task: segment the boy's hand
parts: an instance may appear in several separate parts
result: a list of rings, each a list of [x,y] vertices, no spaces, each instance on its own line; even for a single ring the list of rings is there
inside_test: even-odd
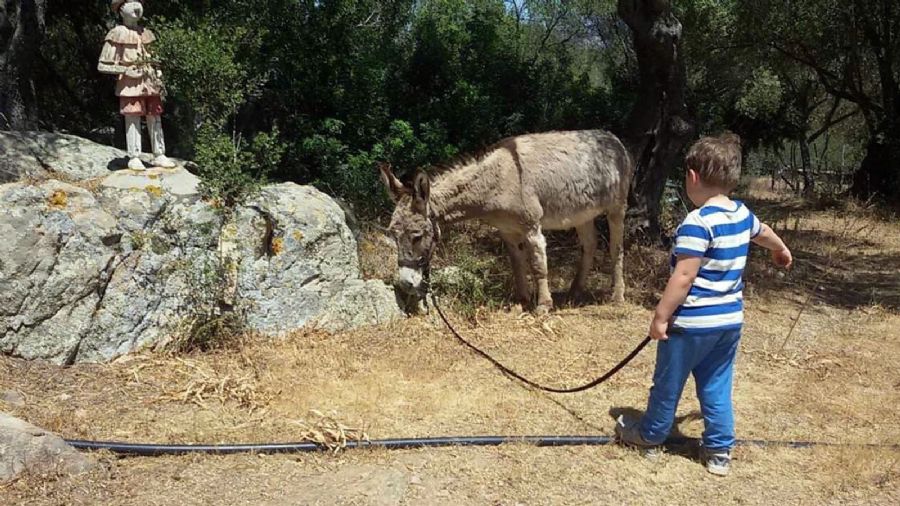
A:
[[[777,266],[787,268],[792,265],[792,255],[790,251],[786,246],[782,249],[778,250],[772,250],[772,257],[773,261]]]
[[[752,242],[761,246],[771,251],[772,255],[773,263],[781,267],[787,268],[791,266],[793,259],[790,251],[781,238],[766,224],[761,224],[760,232],[756,237],[752,239]]]
[[[651,323],[649,331],[649,336],[654,340],[668,340],[667,332],[669,323],[667,320],[659,320],[658,318],[654,318]]]

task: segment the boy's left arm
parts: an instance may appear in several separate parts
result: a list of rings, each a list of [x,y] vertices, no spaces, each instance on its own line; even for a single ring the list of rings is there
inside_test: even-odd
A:
[[[793,262],[792,255],[789,249],[780,237],[766,224],[760,224],[759,233],[752,238],[752,242],[765,248],[771,251],[773,260],[775,264],[781,267],[789,268]]]
[[[662,297],[656,308],[650,327],[650,337],[655,340],[664,340],[668,339],[667,333],[668,327],[674,313],[685,300],[698,273],[701,265],[701,257],[678,254],[675,267],[668,281]]]

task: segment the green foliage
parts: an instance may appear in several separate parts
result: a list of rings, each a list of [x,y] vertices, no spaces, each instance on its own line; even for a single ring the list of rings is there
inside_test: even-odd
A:
[[[390,162],[401,177],[408,177],[415,168],[426,167],[493,143],[508,135],[555,129],[606,127],[619,124],[628,102],[626,87],[616,90],[626,106],[611,99],[611,81],[605,73],[601,47],[592,36],[588,19],[615,10],[609,1],[397,0],[236,0],[229,2],[182,2],[159,0],[147,6],[148,24],[158,35],[154,54],[161,62],[168,91],[165,124],[171,154],[198,161],[202,168],[205,192],[212,197],[235,202],[257,185],[264,166],[273,178],[314,184],[350,202],[360,213],[374,215],[388,206],[376,176],[378,162]],[[79,24],[64,15],[51,19],[50,29],[62,34],[56,46],[85,44],[78,32],[88,26],[98,34],[106,30],[111,19],[107,6],[83,9],[67,8]],[[79,58],[61,59],[61,74],[85,76],[78,84],[97,77],[86,73]],[[70,115],[58,118],[70,132],[82,132],[69,107],[53,107]],[[115,118],[113,99],[94,124],[107,124]],[[254,149],[254,139],[262,132],[275,149]],[[66,104],[65,94],[56,94],[53,105]],[[110,95],[111,78],[102,81]]]
[[[620,132],[634,104],[639,74],[629,29],[617,18],[615,0],[246,0],[192,2],[156,0],[147,6],[148,24],[159,35],[155,46],[168,88],[165,125],[171,155],[201,161],[208,196],[236,201],[259,183],[258,175],[318,186],[347,201],[364,216],[381,214],[388,205],[376,176],[378,162],[390,162],[403,179],[419,167],[427,167],[496,142],[506,136],[553,129],[608,128]],[[823,136],[832,139],[826,152],[864,149],[871,141],[891,137],[900,112],[890,113],[889,74],[897,75],[900,38],[874,21],[900,18],[896,2],[688,0],[670,3],[684,28],[680,49],[689,83],[687,98],[704,134],[731,128],[742,136],[747,150],[774,149],[783,151],[803,137]],[[100,40],[113,21],[107,4],[68,2],[48,10],[39,95],[47,126],[112,142],[108,126],[120,122],[112,96],[113,80],[94,71]],[[894,61],[878,63],[878,45],[889,49]],[[830,122],[857,109],[859,113],[831,127]],[[259,133],[269,148],[255,148]]]
[[[167,93],[175,108],[178,124],[200,125],[194,134],[181,131],[184,140],[190,140],[189,149],[200,168],[201,194],[206,198],[217,200],[229,208],[248,197],[264,183],[266,176],[278,167],[287,147],[280,139],[277,127],[271,126],[271,130],[254,133],[249,143],[245,141],[241,130],[236,127],[238,113],[251,99],[258,96],[266,75],[252,75],[249,63],[242,55],[258,50],[260,44],[259,33],[254,34],[246,25],[225,25],[214,19],[201,18],[198,22],[190,24],[184,20],[160,21],[155,24],[159,37],[156,56],[162,63]]]
[[[248,40],[248,28],[239,26],[221,26],[212,20],[205,20],[189,25],[183,20],[161,20],[154,24],[159,38],[155,45],[156,57],[161,61],[167,90],[174,99],[190,108],[198,121],[220,123],[233,115],[249,96],[259,89],[260,77],[251,79],[247,64],[237,58],[243,46],[258,47],[258,42],[252,39]]]
[[[345,144],[341,137],[345,124],[339,120],[331,118],[324,120],[318,132],[300,142],[300,152],[304,158],[310,161],[313,166],[328,168],[327,172],[320,172],[319,178],[315,180],[314,184],[332,195],[355,196],[354,202],[364,210],[378,209],[383,202],[383,195],[372,190],[378,187],[374,166],[377,160],[368,152],[362,151],[351,154],[349,146]]]
[[[203,126],[198,132],[195,143],[195,159],[198,164],[201,179],[200,190],[203,197],[221,202],[225,207],[230,208],[251,196],[265,182],[267,175],[273,171],[280,162],[286,148],[278,139],[278,131],[258,133],[248,144],[239,137],[232,137],[210,126]]]
[[[320,172],[320,176],[312,182],[325,191],[334,195],[350,197],[360,211],[371,216],[387,205],[387,197],[380,187],[376,167],[378,163],[389,162],[398,167],[407,169],[424,166],[430,160],[448,159],[457,153],[455,146],[446,143],[446,132],[434,123],[421,125],[419,135],[407,121],[394,120],[388,128],[387,135],[372,145],[371,149],[353,152],[343,139],[343,132],[346,126],[342,121],[330,118],[324,121],[316,134],[302,140],[300,144],[300,154],[313,165],[333,169]]]
[[[468,236],[455,241],[444,249],[442,263],[450,266],[436,270],[433,275],[432,286],[438,295],[452,302],[455,309],[469,316],[474,315],[477,309],[483,307],[494,307],[503,301],[507,300],[511,292],[509,266],[500,244],[495,244],[484,241],[481,245],[474,242]],[[492,251],[484,251],[485,246]]]
[[[766,68],[758,68],[753,70],[751,79],[745,85],[741,95],[738,99],[736,105],[737,111],[751,119],[760,120],[774,119],[780,108],[784,91],[778,76]]]
[[[178,267],[192,296],[192,303],[186,316],[183,321],[182,328],[167,345],[167,349],[177,352],[207,351],[226,347],[238,341],[247,331],[246,318],[242,313],[223,305],[227,266],[212,258],[207,258],[194,264],[186,260]]]
[[[716,133],[727,128],[741,134],[746,155],[757,165],[753,169],[766,174],[777,172],[786,178],[798,192],[808,193],[824,186],[839,186],[850,181],[846,174],[859,168],[862,158],[853,155],[865,151],[873,136],[885,123],[867,108],[879,109],[877,75],[870,49],[860,29],[878,16],[900,20],[900,9],[860,2],[843,2],[836,0],[807,0],[787,2],[772,0],[750,2],[706,0],[691,0],[676,3],[677,14],[684,24],[684,54],[688,73],[690,106],[697,111],[702,133]],[[900,51],[900,38],[878,42],[893,45]],[[876,30],[869,34],[877,42],[880,33]]]
[[[868,137],[865,156],[855,177],[851,193],[864,199],[879,193],[883,198],[900,193],[900,171],[896,170],[895,160],[900,156],[900,88],[897,77],[900,72],[900,39],[897,35],[897,28],[900,24],[900,4],[895,1],[873,2],[833,0],[804,0],[793,2],[761,0],[742,3],[738,12],[746,31],[741,35],[744,41],[770,53],[773,60],[782,60],[784,68],[804,77],[795,87],[799,99],[795,103],[799,118],[797,131],[815,129],[815,120],[822,120],[827,130],[835,117],[844,118],[843,114],[822,113],[807,104],[817,104],[817,95],[824,95],[835,111],[848,112],[857,117],[857,128],[864,128]]]

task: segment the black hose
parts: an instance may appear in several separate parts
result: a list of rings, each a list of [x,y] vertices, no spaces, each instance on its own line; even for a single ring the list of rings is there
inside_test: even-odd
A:
[[[105,450],[123,454],[149,456],[173,454],[200,453],[232,454],[237,453],[289,453],[328,450],[327,446],[311,442],[244,444],[201,445],[165,445],[76,440],[66,440],[68,444],[78,449]],[[473,436],[471,437],[441,437],[388,439],[365,441],[349,440],[343,447],[348,449],[365,448],[407,449],[425,447],[470,446],[495,446],[503,444],[522,442],[542,446],[601,445],[610,443],[613,438],[605,436]]]
[[[177,455],[193,453],[214,454],[262,453],[267,454],[308,452],[329,450],[326,446],[311,442],[243,444],[197,445],[177,445],[130,443],[104,441],[66,440],[69,445],[81,450],[106,450],[122,455],[145,456]],[[471,436],[467,437],[444,437],[389,439],[366,441],[347,441],[343,449],[365,448],[406,449],[428,447],[466,446],[494,446],[513,443],[524,443],[539,446],[580,446],[605,445],[613,443],[615,439],[610,436]],[[796,448],[851,446],[900,450],[900,444],[861,444],[857,445],[825,442],[801,441],[774,441],[751,439],[737,441],[739,445],[770,447],[774,446]],[[680,445],[698,442],[696,438],[676,437],[667,440],[665,445]]]

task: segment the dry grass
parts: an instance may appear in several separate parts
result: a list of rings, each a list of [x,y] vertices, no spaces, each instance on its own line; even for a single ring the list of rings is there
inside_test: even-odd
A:
[[[301,428],[300,441],[313,442],[336,453],[345,448],[350,441],[369,441],[370,439],[365,431],[361,428],[349,427],[335,418],[336,414],[326,415],[316,410],[311,410],[312,421],[302,420],[294,421]]]
[[[133,367],[129,372],[139,384],[146,375],[156,376],[160,374],[161,369],[166,369],[168,374],[174,373],[181,377],[172,383],[174,387],[164,392],[159,396],[159,400],[193,404],[207,410],[210,402],[217,402],[221,404],[233,403],[252,414],[266,405],[271,396],[260,392],[256,376],[252,368],[240,368],[237,373],[230,373],[217,370],[210,365],[193,360],[175,357],[165,360],[149,359]]]
[[[790,504],[900,504],[900,451],[852,445],[900,443],[900,296],[900,227],[865,208],[820,209],[752,190],[753,208],[783,232],[801,262],[786,277],[767,267],[763,255],[754,255],[749,272],[747,324],[736,372],[735,397],[739,437],[831,441],[852,446],[806,449],[738,447],[733,476],[714,480],[692,458],[692,449],[679,449],[650,464],[631,451],[615,447],[540,449],[518,444],[495,448],[348,452],[292,456],[170,457],[154,459],[105,459],[107,466],[84,477],[27,477],[0,488],[0,502],[38,504],[317,504],[391,504],[379,473],[400,476],[402,504],[695,504],[699,503]],[[655,357],[648,350],[603,387],[575,395],[547,395],[520,387],[456,344],[433,314],[337,335],[303,331],[277,341],[250,338],[235,349],[178,357],[139,354],[109,365],[82,365],[64,368],[0,357],[0,385],[24,393],[26,404],[0,408],[69,437],[156,442],[194,443],[320,440],[335,449],[348,439],[493,434],[610,434],[613,415],[643,409]],[[508,365],[539,382],[569,386],[591,379],[621,358],[645,333],[651,303],[665,275],[663,252],[634,248],[628,255],[629,304],[565,307],[540,318],[514,311],[481,310],[468,317],[450,315],[465,335]],[[687,385],[675,432],[696,437],[703,430],[692,386]],[[559,237],[550,258],[556,286],[566,286],[566,237]],[[605,252],[599,252],[600,266],[590,280],[599,301],[609,293]]]
[[[397,260],[396,247],[391,237],[380,227],[368,226],[361,232],[358,245],[360,253],[360,271],[365,279],[376,279],[391,282],[395,275]]]

